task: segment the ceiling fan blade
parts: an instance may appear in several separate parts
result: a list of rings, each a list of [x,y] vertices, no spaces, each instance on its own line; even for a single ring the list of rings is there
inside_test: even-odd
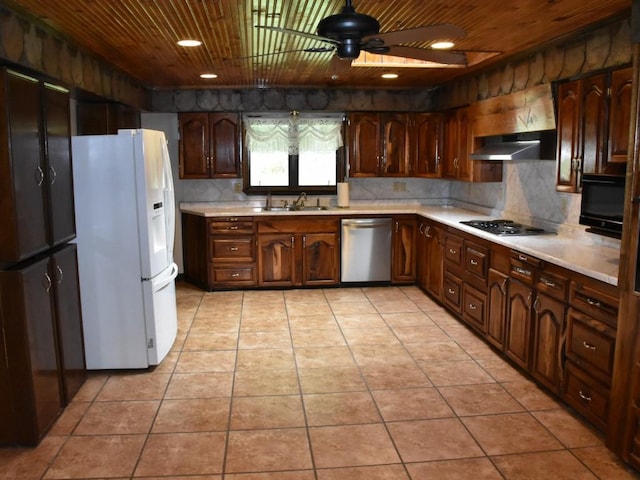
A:
[[[336,49],[333,47],[312,47],[310,48],[299,49],[289,50],[285,50],[267,53],[238,57],[230,59],[231,61],[249,59],[254,58],[258,58],[277,55],[284,54],[303,52],[308,53],[323,53],[332,52]]]
[[[328,38],[317,35],[299,31],[285,28],[277,27],[265,26],[258,25],[254,26],[257,28],[288,34],[295,35],[310,39],[327,43],[335,44],[340,43]]]
[[[421,43],[429,41],[442,40],[457,38],[465,38],[466,32],[461,28],[451,24],[440,24],[436,25],[424,26],[410,29],[387,32],[369,36],[363,38],[363,42],[374,39],[378,39],[383,40],[385,44],[389,46],[410,43]]]
[[[444,51],[402,46],[392,46],[386,54],[392,56],[408,58],[438,63],[442,64],[459,65],[466,66],[467,61],[465,53],[455,52],[450,52]]]

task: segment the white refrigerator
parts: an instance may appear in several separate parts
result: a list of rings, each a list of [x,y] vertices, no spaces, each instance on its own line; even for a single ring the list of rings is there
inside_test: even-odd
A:
[[[172,258],[175,229],[175,206],[171,166],[164,133],[159,131],[138,129],[134,130],[119,130],[117,135],[73,136],[72,142],[73,176],[76,210],[78,261],[86,359],[87,369],[137,369],[159,364],[171,349],[177,335],[177,314],[175,284],[178,269]]]

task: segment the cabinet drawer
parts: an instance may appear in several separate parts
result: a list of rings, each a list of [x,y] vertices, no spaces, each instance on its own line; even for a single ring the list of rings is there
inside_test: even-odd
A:
[[[609,403],[610,393],[608,389],[591,378],[584,372],[570,362],[566,363],[565,400],[580,413],[602,430],[606,428],[608,417]]]
[[[254,230],[254,226],[253,221],[244,218],[240,219],[235,217],[231,217],[225,220],[223,219],[218,219],[209,222],[209,233],[212,234],[253,234]]]
[[[542,292],[561,301],[566,301],[569,288],[569,279],[553,272],[545,271],[539,272],[539,275],[536,284],[537,291]]]
[[[250,286],[255,285],[256,281],[255,270],[255,265],[217,266],[212,265],[210,268],[210,279],[215,284],[224,284]]]
[[[609,384],[613,369],[615,346],[615,330],[603,323],[570,308],[568,315],[567,356],[584,368],[590,371],[594,369],[604,374],[604,378]]]
[[[224,237],[210,237],[211,257],[211,261],[253,261],[255,257],[254,252],[254,241],[253,237],[226,238]]]
[[[470,325],[478,329],[482,332],[486,332],[486,312],[487,296],[484,294],[466,285],[463,286],[462,311],[462,315],[464,319],[468,321]]]
[[[535,267],[527,263],[512,257],[511,260],[511,266],[510,275],[512,278],[516,278],[525,283],[529,285],[533,285],[535,281],[535,276],[536,272]]]
[[[443,283],[443,299],[446,304],[457,313],[461,313],[462,287],[462,281],[448,272],[445,272]]]
[[[619,302],[619,298],[613,296],[590,285],[585,284],[572,281],[570,284],[569,303],[574,307],[614,327],[617,325],[617,319]]]
[[[486,284],[489,262],[489,251],[485,248],[467,241],[464,247],[464,258],[466,271],[476,278],[482,280],[482,282]]]
[[[445,260],[451,264],[462,268],[463,254],[463,240],[459,237],[447,234],[445,238],[445,248],[444,250]]]

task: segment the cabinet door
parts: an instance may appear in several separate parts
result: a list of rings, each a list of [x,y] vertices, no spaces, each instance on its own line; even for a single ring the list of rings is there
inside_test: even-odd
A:
[[[558,110],[557,131],[557,166],[556,187],[558,191],[575,192],[577,188],[577,173],[582,152],[580,150],[580,81],[562,82],[558,88],[558,95],[557,106]]]
[[[409,176],[409,123],[407,114],[383,114],[382,119],[382,176]]]
[[[533,289],[517,281],[511,280],[509,287],[509,315],[507,319],[507,332],[505,348],[506,355],[510,358],[518,365],[524,369],[528,369],[530,357],[531,329],[531,318],[532,314],[531,309],[532,305]]]
[[[426,286],[427,290],[431,293],[434,298],[441,300],[442,296],[444,271],[444,244],[443,239],[444,231],[433,225],[428,227],[426,234],[427,279]]]
[[[628,155],[629,125],[630,125],[632,85],[633,72],[631,67],[617,70],[612,72],[611,84],[609,134],[609,162],[614,163],[626,163]]]
[[[44,195],[46,171],[41,150],[40,129],[41,121],[40,86],[37,80],[11,71],[3,70],[1,78],[1,88],[0,100],[3,104],[5,113],[0,125],[2,129],[1,136],[9,135],[3,142],[5,150],[0,157],[0,217],[3,223],[0,233],[0,261],[15,262],[47,249],[48,245],[47,225]]]
[[[302,237],[302,265],[303,271],[302,276],[304,285],[333,285],[339,283],[339,242],[337,233],[316,233],[314,234],[307,234]]]
[[[457,113],[455,111],[447,113],[444,121],[443,142],[444,145],[442,158],[443,166],[442,176],[446,178],[458,179],[458,173],[459,157],[458,159],[460,136],[460,122],[459,124]]]
[[[378,114],[360,113],[354,113],[349,115],[349,176],[354,177],[371,177],[379,175],[379,167],[381,159],[380,147],[381,143],[380,136],[380,126]]]
[[[487,300],[488,306],[486,339],[497,348],[501,350],[504,348],[506,324],[507,318],[507,289],[509,278],[508,276],[494,269],[489,269],[488,278],[488,291]]]
[[[413,166],[411,173],[412,176],[423,177],[441,177],[441,164],[440,159],[442,144],[442,128],[443,122],[441,114],[423,113],[413,115],[410,139],[411,137],[411,154]]]
[[[296,281],[295,238],[294,234],[260,234],[258,237],[258,252],[259,286],[293,286]]]
[[[180,142],[180,178],[188,179],[209,178],[210,162],[210,146],[209,117],[208,113],[179,113]]]
[[[237,114],[233,113],[213,113],[209,115],[210,135],[210,161],[211,177],[216,178],[231,178],[240,177],[240,141],[239,118]]]
[[[394,224],[392,263],[392,282],[406,283],[407,282],[414,283],[416,276],[415,268],[416,262],[416,249],[415,245],[416,233],[416,223],[414,219],[395,219]]]
[[[546,386],[557,393],[561,392],[564,368],[563,363],[566,330],[565,325],[565,304],[544,294],[538,294],[534,304],[533,327],[533,353],[532,372],[533,376]]]
[[[581,173],[604,173],[606,162],[606,128],[608,119],[607,96],[606,86],[607,80],[605,73],[583,79],[581,87],[581,120],[582,124],[580,137],[582,142],[581,151],[582,166],[577,173],[577,191],[581,189]]]
[[[11,398],[12,408],[11,417],[0,419],[0,439],[12,438],[13,443],[24,445],[35,445],[57,417],[62,408],[62,400],[58,368],[52,304],[52,292],[53,282],[49,272],[49,258],[44,258],[19,270],[0,272],[0,317],[6,341],[6,360],[9,371],[9,385],[2,387],[3,395],[8,394]]]
[[[54,284],[55,300],[55,313],[62,384],[65,404],[69,403],[86,379],[86,374],[84,350],[82,320],[80,304],[79,285],[77,265],[77,248],[75,244],[69,244],[68,246],[52,255],[50,276]]]
[[[430,226],[420,219],[418,223],[418,230],[415,243],[416,257],[416,282],[419,287],[426,290],[428,278],[428,271],[430,267],[427,254],[427,243],[426,230]]]
[[[50,220],[50,245],[58,245],[75,237],[75,222],[71,159],[69,93],[46,84],[43,90],[43,100],[44,136],[46,156],[46,167],[49,205],[48,212]]]
[[[457,109],[456,116],[458,125],[457,127],[458,131],[457,154],[458,163],[457,168],[457,178],[462,181],[473,181],[473,161],[469,158],[470,124],[467,108]]]

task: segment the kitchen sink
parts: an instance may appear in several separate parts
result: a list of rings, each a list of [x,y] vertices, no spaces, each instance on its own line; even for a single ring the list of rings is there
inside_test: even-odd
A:
[[[287,206],[285,207],[262,207],[262,211],[280,212],[295,211],[322,211],[329,210],[330,207],[326,206],[307,206],[301,207]]]

